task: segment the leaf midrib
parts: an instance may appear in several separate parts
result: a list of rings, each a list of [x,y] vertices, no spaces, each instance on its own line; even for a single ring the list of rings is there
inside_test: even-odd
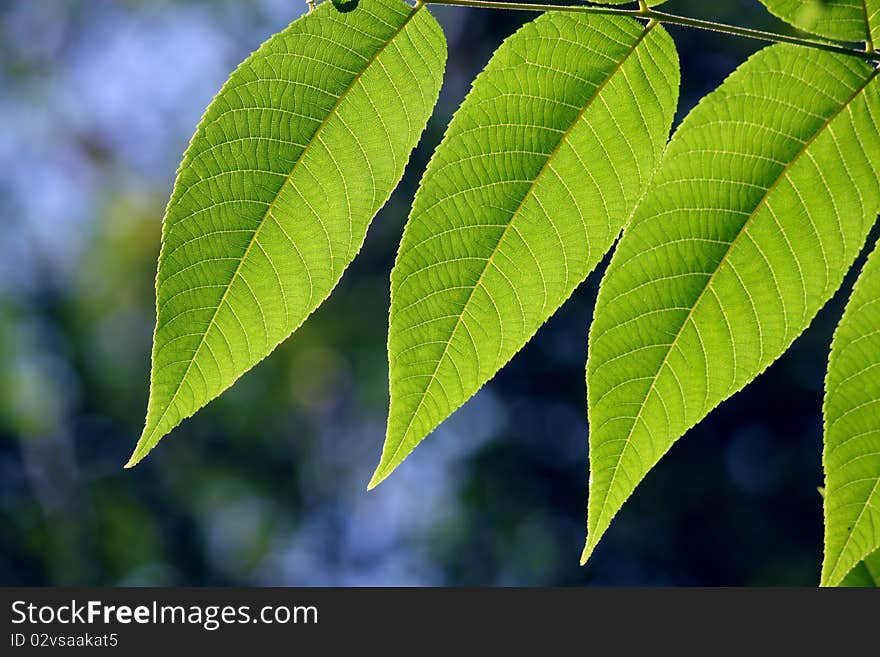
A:
[[[698,296],[676,333],[660,364],[642,401],[628,433],[624,441],[624,445],[617,459],[611,479],[603,497],[602,505],[594,529],[600,527],[607,511],[609,498],[625,452],[629,447],[634,433],[649,399],[668,360],[684,330],[707,291],[711,288],[716,276],[724,264],[748,226],[782,182],[820,136],[826,131],[833,121],[859,97],[880,72],[877,68],[830,117],[824,120],[810,139],[806,141],[799,151],[784,168],[773,183],[767,190],[731,242]],[[589,541],[585,553],[589,547],[591,542],[594,547],[596,541]]]
[[[177,385],[175,391],[150,433],[139,441],[139,446],[125,467],[133,467],[152,447],[152,441],[168,412],[174,404],[197,358],[201,351],[221,309],[226,301],[229,292],[261,231],[282,193],[287,187],[308,153],[332,118],[336,115],[342,103],[367,71],[375,64],[386,49],[401,33],[424,5],[420,3],[413,7],[405,19],[378,50],[369,58],[340,95],[320,123],[302,151],[265,211],[247,246],[226,286],[214,312],[203,333],[196,349]]]
[[[620,71],[624,65],[658,23],[653,22],[648,24],[622,58],[615,65],[604,80],[597,86],[593,95],[578,112],[565,132],[561,134],[558,142],[550,153],[501,233],[477,280],[472,287],[457,317],[456,322],[433,371],[415,409],[412,414],[405,430],[393,453],[386,462],[385,471],[395,461],[405,442],[433,384],[435,383],[438,372],[447,355],[449,347],[453,341],[460,326],[465,313],[500,247],[527,200],[533,195],[538,183],[549,168],[551,163],[586,113],[608,84]]]

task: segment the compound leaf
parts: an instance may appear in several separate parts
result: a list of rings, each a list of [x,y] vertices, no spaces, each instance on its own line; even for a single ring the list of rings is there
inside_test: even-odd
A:
[[[679,74],[675,46],[661,25],[646,28],[630,18],[549,12],[529,23],[505,41],[476,80],[438,148],[420,185],[392,275],[389,347],[391,401],[386,442],[371,487],[385,478],[428,433],[487,382],[532,336],[581,283],[609,249],[648,184],[666,144],[677,101]]]
[[[829,360],[824,408],[825,428],[823,459],[826,479],[824,508],[825,522],[825,547],[821,583],[827,586],[836,586],[867,556],[880,548],[880,249],[875,248],[857,281],[843,317],[835,333]],[[869,573],[869,567],[863,564],[862,569]]]
[[[271,38],[239,66],[209,106],[185,154],[164,221],[156,287],[157,319],[153,348],[150,398],[144,431],[128,465],[135,465],[166,433],[218,395],[292,333],[328,295],[363,242],[368,224],[393,190],[438,98],[447,52],[441,29],[425,8],[413,8],[400,0],[362,0],[356,11],[340,13],[327,2]]]
[[[871,31],[877,28],[880,21],[880,0],[760,0],[772,14],[802,30],[827,38],[854,41],[871,41]]]
[[[590,432],[590,490],[585,561],[634,488],[678,438],[777,359],[806,327],[838,287],[861,248],[880,207],[880,132],[880,93],[874,68],[856,58],[779,44],[757,53],[693,110],[673,137],[653,184],[624,234],[600,289],[590,340],[587,373]]]

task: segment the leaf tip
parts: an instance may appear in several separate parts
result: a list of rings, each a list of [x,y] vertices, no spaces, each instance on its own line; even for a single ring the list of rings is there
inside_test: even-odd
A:
[[[580,566],[585,566],[587,563],[593,552],[595,547],[595,543],[591,542],[588,537],[579,562]]]
[[[129,459],[122,468],[127,469],[131,469],[144,459],[157,443],[159,441],[155,437],[156,431],[156,427],[152,426],[148,423],[145,427]]]
[[[379,461],[367,487],[368,491],[373,490],[393,473],[411,452],[413,448],[402,449],[402,442],[392,440],[392,436],[396,435],[392,432],[392,427],[389,420],[388,430]]]
[[[149,450],[144,450],[139,442],[134,451],[128,460],[122,468],[127,470],[131,469],[137,465],[146,455]]]
[[[367,486],[367,491],[370,491],[374,489],[381,483],[394,471],[394,467],[389,468],[383,461],[377,467],[372,476],[372,477]]]

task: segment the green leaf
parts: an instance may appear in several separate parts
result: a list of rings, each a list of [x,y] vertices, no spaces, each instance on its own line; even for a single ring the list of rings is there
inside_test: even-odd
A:
[[[825,513],[825,554],[821,581],[824,586],[838,585],[858,562],[880,547],[880,249],[875,248],[857,281],[843,317],[835,333],[829,360],[824,408],[825,426],[824,463],[826,480]]]
[[[631,18],[548,13],[523,27],[500,46],[455,116],[420,185],[392,275],[389,347],[391,400],[387,438],[371,487],[386,477],[426,435],[468,399],[508,361],[571,294],[607,252],[649,182],[667,140],[677,100],[679,73],[674,43],[662,27],[656,24],[647,30]]]
[[[870,41],[868,24],[870,19],[880,21],[877,15],[880,11],[880,0],[760,0],[776,16],[802,30],[828,38],[853,41]]]
[[[286,338],[326,298],[360,248],[369,223],[396,186],[437,99],[447,54],[442,31],[427,11],[396,0],[363,0],[356,12],[340,13],[327,2],[268,40],[234,72],[206,112],[183,159],[165,218],[156,287],[158,316],[154,340],[150,398],[145,429],[128,466],[140,461],[166,433],[222,392]]]
[[[866,12],[868,16],[869,32],[871,38],[870,43],[872,47],[880,46],[880,0],[865,0],[865,4]]]
[[[653,184],[626,231],[601,285],[591,332],[587,370],[591,476],[585,561],[633,489],[679,437],[780,357],[837,289],[860,249],[880,206],[877,166],[880,161],[880,96],[875,70],[856,58],[779,44],[754,55],[690,113],[673,138]]]
[[[855,566],[838,585],[844,587],[880,587],[880,550],[873,553]]]

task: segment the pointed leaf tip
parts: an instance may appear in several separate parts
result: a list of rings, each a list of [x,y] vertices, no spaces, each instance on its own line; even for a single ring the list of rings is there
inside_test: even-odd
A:
[[[600,538],[602,534],[598,534],[596,541],[591,539],[591,534],[588,534],[583,551],[582,552],[580,560],[580,565],[585,566],[593,554]]]
[[[376,468],[366,489],[369,491],[374,489],[386,479],[395,471],[402,461],[402,459],[392,464],[391,460],[386,458],[386,454],[383,453],[382,459]]]
[[[587,562],[591,555],[591,552],[588,547],[585,547],[580,558],[579,565],[583,567]]]
[[[142,435],[130,457],[123,467],[125,469],[130,469],[134,467],[144,459],[146,455],[150,452],[152,448],[146,448],[145,445],[144,436]]]
[[[371,491],[377,487],[383,480],[384,478],[379,475],[378,468],[373,474],[367,486],[367,491]]]

